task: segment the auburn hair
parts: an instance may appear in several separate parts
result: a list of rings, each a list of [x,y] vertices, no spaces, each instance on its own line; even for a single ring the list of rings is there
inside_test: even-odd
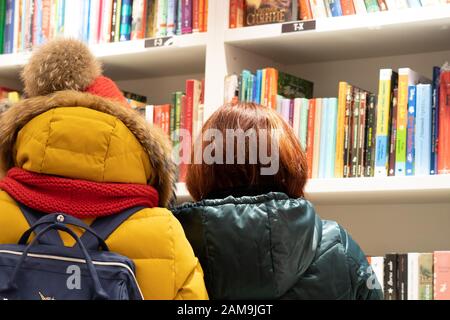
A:
[[[221,107],[207,120],[202,129],[202,135],[197,139],[195,147],[191,155],[191,164],[188,165],[186,183],[188,189],[193,198],[197,201],[219,192],[226,192],[231,190],[260,189],[287,193],[289,197],[298,198],[304,196],[304,187],[307,181],[307,163],[306,156],[293,130],[275,110],[252,103],[239,103],[235,105],[225,105]],[[257,134],[258,148],[262,131],[267,137],[267,157],[271,156],[273,152],[270,148],[273,138],[277,137],[278,156],[279,162],[278,171],[272,175],[261,175],[261,169],[269,166],[261,163],[258,155],[256,163],[249,161],[250,145],[246,136],[245,151],[245,164],[240,164],[236,161],[232,164],[226,164],[227,146],[226,140],[221,142],[224,150],[222,164],[215,162],[211,164],[206,164],[202,156],[200,163],[194,162],[195,152],[201,151],[203,156],[206,147],[212,143],[201,138],[209,129],[214,129],[221,133],[224,140],[225,140],[227,130],[254,130]],[[238,159],[237,149],[238,151],[237,141],[234,141],[233,158]],[[273,134],[277,131],[277,135]]]

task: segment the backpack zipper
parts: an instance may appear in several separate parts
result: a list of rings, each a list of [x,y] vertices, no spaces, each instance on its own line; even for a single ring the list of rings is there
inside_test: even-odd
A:
[[[96,261],[92,260],[94,265],[105,266],[109,266],[125,268],[132,276],[139,291],[142,300],[145,300],[141,290],[138,282],[134,273],[128,265],[122,263],[116,262],[106,262]],[[49,255],[45,255],[29,253],[27,256],[35,258],[60,261],[71,262],[86,264],[86,260],[82,259],[73,258],[57,256]],[[9,254],[18,256],[22,256],[24,254],[18,251],[0,250],[0,254],[4,253],[5,254]]]

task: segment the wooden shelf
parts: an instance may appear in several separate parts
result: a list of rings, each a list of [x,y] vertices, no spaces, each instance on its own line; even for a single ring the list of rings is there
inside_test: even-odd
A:
[[[310,180],[306,187],[306,198],[316,205],[347,204],[388,204],[435,203],[450,203],[450,175],[436,175],[433,176],[393,177],[379,178],[360,178],[338,179],[318,179]],[[184,183],[179,183],[177,186],[177,195],[179,203],[187,201],[192,201]]]
[[[364,15],[357,15],[318,19],[315,30],[281,34],[282,24],[275,24],[227,30],[225,36],[226,43],[274,60],[283,64],[295,64],[385,56],[441,51],[450,49],[450,4],[432,7],[414,8],[397,11],[376,12]]]
[[[122,80],[178,75],[182,74],[203,73],[205,69],[205,63],[207,39],[207,34],[203,33],[197,33],[173,37],[173,44],[168,46],[145,48],[145,40],[140,40],[114,43],[100,44],[91,46],[94,55],[102,61],[104,65],[105,74],[117,81]],[[0,78],[16,80],[23,65],[29,60],[30,53],[0,55]]]

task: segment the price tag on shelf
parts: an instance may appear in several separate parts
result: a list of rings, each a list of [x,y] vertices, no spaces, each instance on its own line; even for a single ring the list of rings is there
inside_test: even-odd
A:
[[[167,36],[169,37],[160,37],[156,38],[148,39],[145,40],[145,48],[161,47],[173,45],[174,41],[174,38],[171,36]]]
[[[303,32],[301,31],[315,30],[316,28],[316,21],[314,20],[306,20],[304,21],[298,21],[286,23],[282,24],[282,33]]]

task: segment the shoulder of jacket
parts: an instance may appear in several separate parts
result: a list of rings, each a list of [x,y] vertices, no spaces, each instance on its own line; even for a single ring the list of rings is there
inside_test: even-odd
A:
[[[347,239],[346,232],[337,222],[328,220],[322,220],[322,236],[321,238],[319,254],[322,254],[326,252],[336,245],[342,245],[344,252],[347,252],[346,247]]]

